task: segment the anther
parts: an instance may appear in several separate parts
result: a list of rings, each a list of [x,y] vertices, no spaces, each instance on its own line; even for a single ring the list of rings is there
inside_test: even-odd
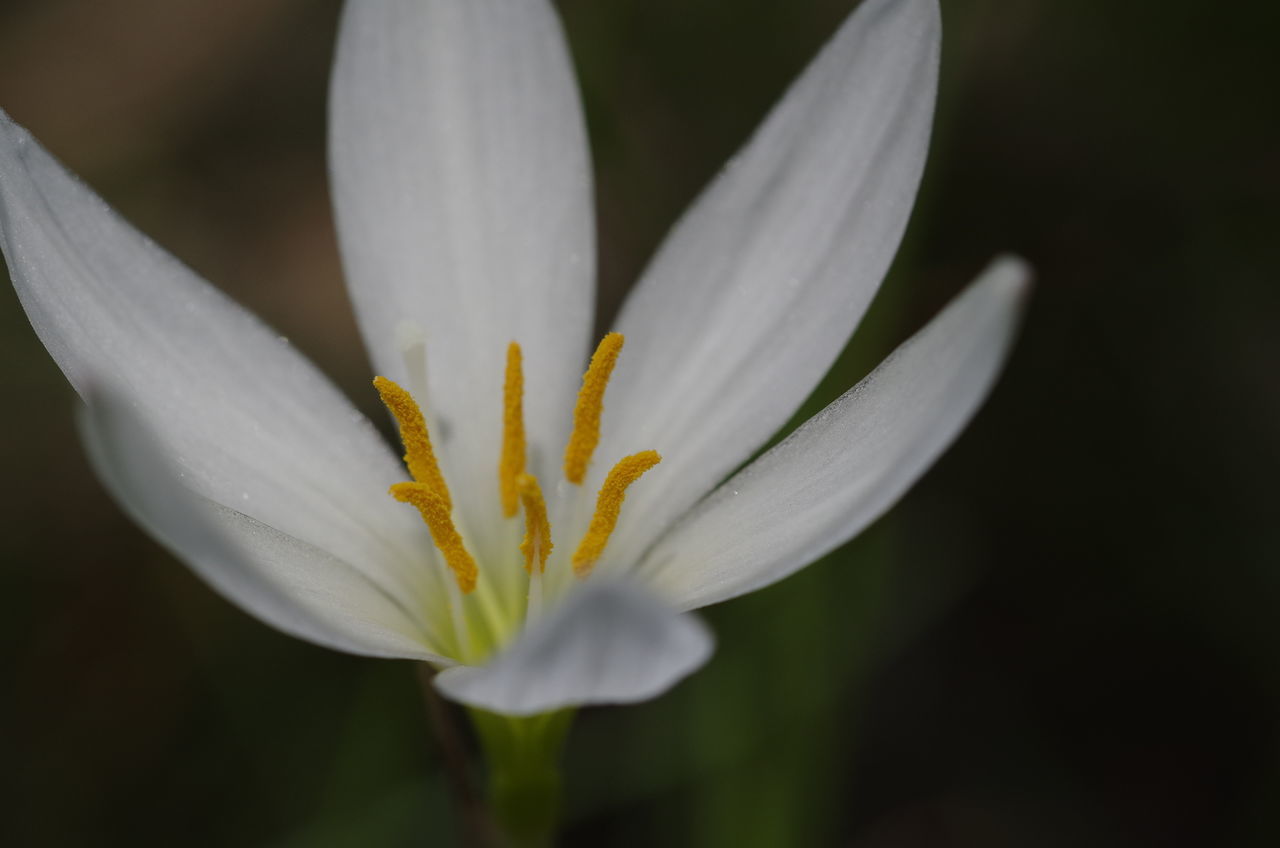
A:
[[[476,586],[478,570],[474,559],[467,550],[452,520],[449,505],[427,484],[419,482],[406,482],[393,485],[388,491],[398,501],[411,504],[417,508],[430,531],[433,541],[443,556],[448,567],[453,573],[461,592],[465,594],[472,592]]]
[[[603,399],[606,387],[624,342],[624,337],[618,333],[610,333],[602,339],[592,357],[584,377],[574,410],[573,429],[566,447],[564,457],[564,471],[566,479],[575,484],[582,484],[593,453],[599,441],[601,416],[603,411]]]
[[[525,570],[532,575],[535,561],[539,575],[545,571],[546,563],[553,546],[544,498],[537,480],[532,474],[522,473],[517,478],[518,492],[525,511],[526,533],[520,549],[525,559]]]
[[[662,460],[657,451],[649,450],[623,458],[609,472],[599,492],[595,510],[588,529],[578,546],[572,558],[574,573],[580,578],[588,575],[603,552],[617,523],[627,488],[648,470]]]
[[[453,507],[447,485],[436,460],[423,414],[411,395],[399,385],[384,377],[379,376],[372,381],[383,402],[391,412],[399,425],[401,439],[406,451],[404,459],[412,477],[418,482],[427,486],[444,503],[446,514]]]
[[[514,340],[508,346],[503,398],[503,439],[499,470],[500,495],[504,516],[513,517],[518,510],[520,497],[517,480],[525,470],[526,456],[526,439],[524,427],[522,398],[523,393],[522,355],[520,346]]]

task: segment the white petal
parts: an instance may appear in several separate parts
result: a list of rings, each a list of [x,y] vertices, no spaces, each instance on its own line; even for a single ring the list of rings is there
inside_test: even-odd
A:
[[[426,344],[427,402],[442,425],[437,439],[461,515],[496,514],[503,374],[506,347],[513,339],[523,345],[526,374],[525,415],[530,442],[554,462],[563,445],[578,380],[581,376],[594,306],[594,255],[589,162],[582,116],[560,23],[546,0],[387,0],[346,3],[332,83],[330,157],[340,244],[362,331],[378,372],[399,381],[409,376],[395,342],[395,329],[404,322],[420,326]]]
[[[641,572],[663,595],[684,608],[698,607],[751,591],[785,577],[854,536],[894,504],[961,431],[988,392],[1009,350],[1030,274],[1020,260],[1003,257],[921,331],[901,346],[864,380],[759,459],[725,483],[654,547],[642,564]]]
[[[18,295],[37,333],[73,385],[83,395],[89,379],[97,374],[125,393],[154,425],[169,455],[200,494],[355,564],[390,591],[412,597],[429,592],[429,573],[422,552],[431,546],[415,516],[387,496],[387,487],[406,475],[377,432],[305,358],[254,318],[134,230],[56,162],[24,131],[0,112],[0,240]]]
[[[740,155],[732,160],[671,234],[624,309],[617,326],[628,342],[610,389],[599,465],[640,449],[654,448],[664,455],[663,485],[635,495],[613,545],[636,551],[723,478],[780,428],[826,372],[860,319],[889,266],[906,225],[924,163],[935,95],[940,29],[937,0],[870,0],[862,4],[785,96]]]
[[[332,648],[358,654],[440,661],[427,647],[429,629],[420,609],[408,609],[347,563],[314,546],[200,495],[186,487],[177,470],[170,467],[150,427],[123,397],[101,386],[90,386],[79,424],[89,455],[102,480],[131,516],[228,599],[284,632]]]
[[[713,649],[713,638],[697,618],[676,612],[638,587],[594,578],[544,619],[531,625],[517,641],[485,666],[448,668],[436,677],[436,686],[447,696],[462,703],[503,714],[528,715],[574,705],[628,703],[656,697],[705,663]]]

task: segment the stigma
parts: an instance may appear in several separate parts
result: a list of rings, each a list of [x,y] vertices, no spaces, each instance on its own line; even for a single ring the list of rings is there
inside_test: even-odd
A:
[[[454,504],[433,447],[425,414],[409,391],[381,375],[372,381],[382,400],[398,424],[410,481],[394,484],[388,493],[398,501],[416,507],[459,591],[465,595],[475,591],[484,567],[470,552],[454,518]],[[513,519],[523,511],[525,533],[518,550],[532,585],[546,570],[554,547],[547,505],[540,481],[527,468],[528,445],[523,417],[523,354],[518,342],[508,344],[502,394],[502,430],[498,453],[495,508],[504,519]],[[584,483],[600,438],[606,388],[625,342],[622,334],[610,333],[601,340],[586,369],[573,411],[573,425],[564,449],[563,470],[565,480],[572,485],[562,497],[576,497],[573,491]],[[568,564],[577,578],[587,578],[601,557],[618,522],[628,488],[662,459],[656,451],[648,450],[622,458],[609,470],[597,495],[593,515]]]

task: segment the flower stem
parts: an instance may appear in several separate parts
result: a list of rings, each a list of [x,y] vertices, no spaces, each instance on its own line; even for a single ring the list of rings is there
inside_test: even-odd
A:
[[[470,714],[488,761],[490,803],[493,815],[511,848],[544,848],[553,844],[561,813],[562,783],[559,761],[565,738],[573,716],[573,710],[567,709],[526,717],[507,716],[471,709]]]

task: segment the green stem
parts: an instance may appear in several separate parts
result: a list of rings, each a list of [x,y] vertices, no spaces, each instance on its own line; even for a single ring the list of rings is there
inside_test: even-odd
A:
[[[564,741],[573,716],[573,710],[567,709],[526,717],[507,716],[471,709],[470,714],[488,761],[491,812],[511,848],[544,848],[553,844],[561,813],[562,781],[559,763]]]

